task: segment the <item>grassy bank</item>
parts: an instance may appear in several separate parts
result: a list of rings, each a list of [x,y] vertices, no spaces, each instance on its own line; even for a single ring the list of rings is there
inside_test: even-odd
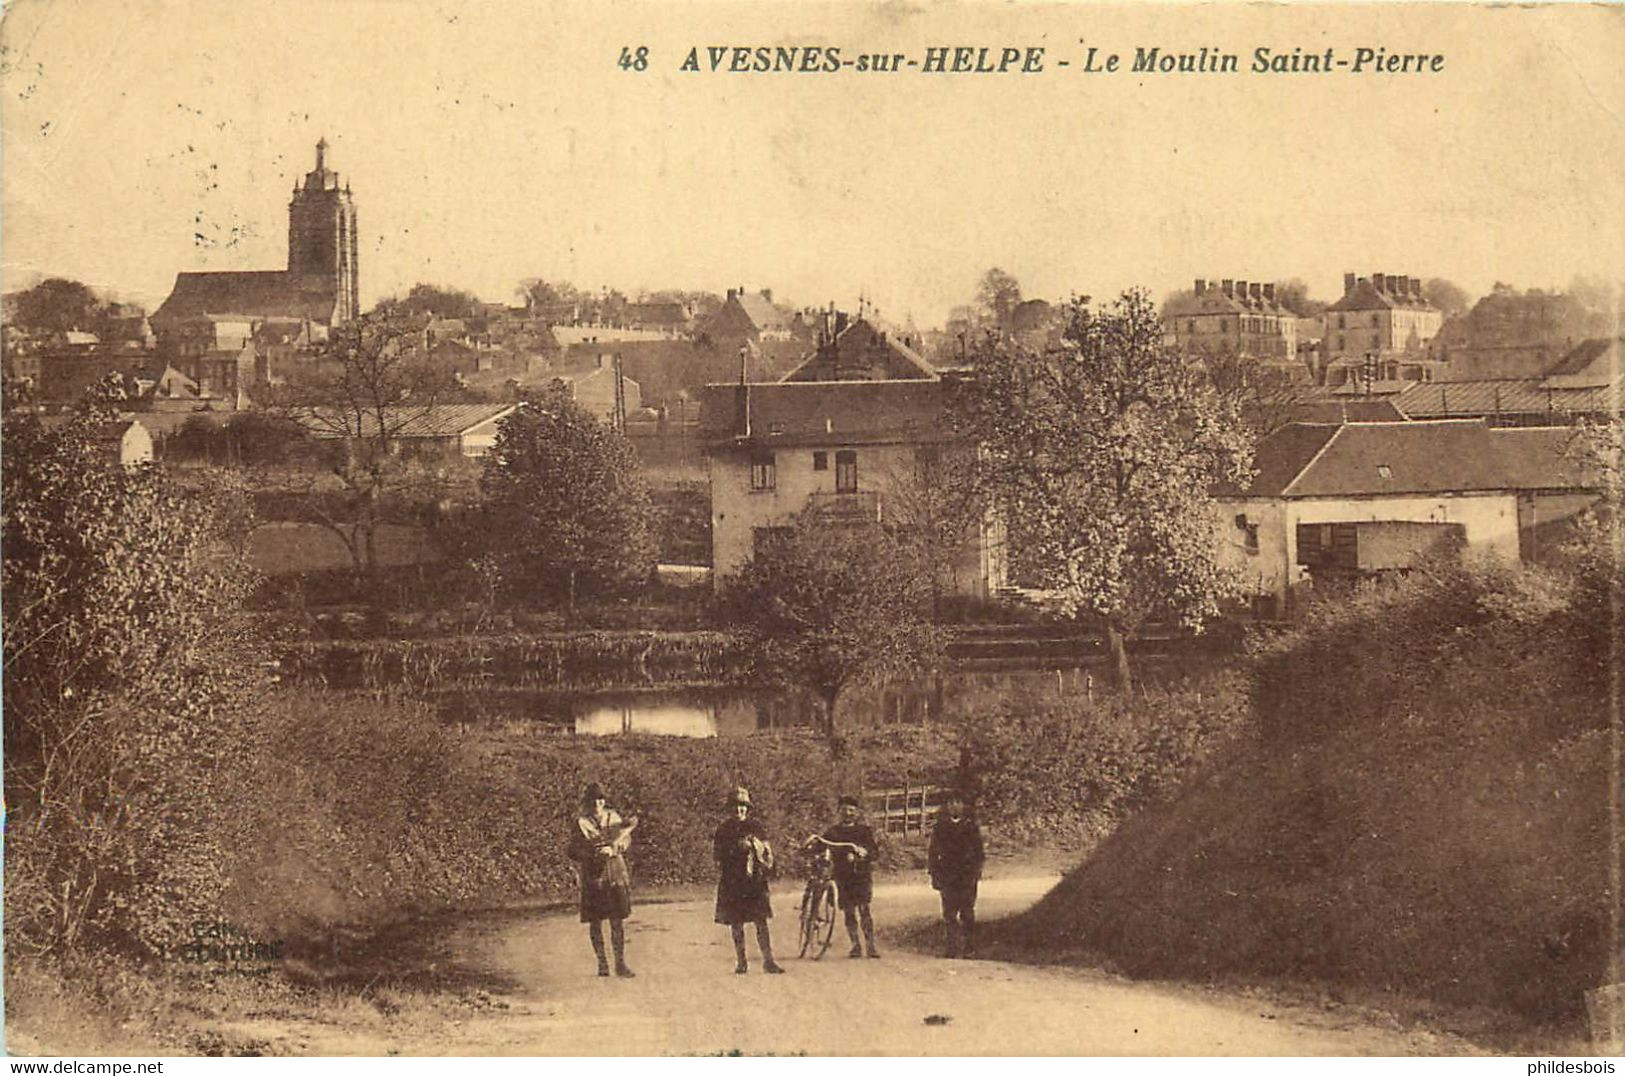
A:
[[[999,931],[1007,941],[1035,952],[1067,951],[1141,976],[1278,977],[1289,981],[1343,983],[1509,1013],[1539,1024],[1579,1020],[1583,992],[1603,981],[1609,954],[1609,771],[1608,695],[1611,671],[1619,659],[1607,577],[1581,569],[1568,574],[1520,573],[1508,568],[1443,566],[1324,613],[1258,658],[1253,689],[1258,732],[1165,803],[1129,820],[1037,907]]]

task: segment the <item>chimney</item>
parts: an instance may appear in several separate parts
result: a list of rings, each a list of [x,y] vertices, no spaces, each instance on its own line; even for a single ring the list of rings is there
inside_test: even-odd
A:
[[[1351,272],[1345,272],[1344,277],[1344,294],[1349,295],[1354,291],[1357,283],[1355,274]]]
[[[1265,283],[1263,286],[1263,297],[1272,306],[1275,302],[1275,295],[1276,287],[1274,283]]]
[[[1207,284],[1206,280],[1198,277],[1195,281],[1195,285],[1194,289],[1195,295],[1200,296],[1204,294],[1206,290]]]
[[[1372,279],[1373,286],[1379,294],[1386,291],[1386,274],[1380,273],[1374,273]]]
[[[735,297],[736,293],[734,289],[730,288],[731,289],[727,289],[726,296],[727,301],[732,301]]]
[[[1422,298],[1422,283],[1420,278],[1409,278],[1411,294],[1417,298]]]
[[[1246,304],[1248,294],[1248,284],[1245,280],[1235,280],[1235,298]]]
[[[1256,302],[1261,301],[1263,296],[1263,285],[1259,282],[1252,282],[1250,285],[1250,296]]]
[[[1226,279],[1221,281],[1221,291],[1226,297],[1233,295],[1234,281]]]
[[[763,288],[760,292],[763,299],[769,302],[772,302],[772,292],[771,288]]]

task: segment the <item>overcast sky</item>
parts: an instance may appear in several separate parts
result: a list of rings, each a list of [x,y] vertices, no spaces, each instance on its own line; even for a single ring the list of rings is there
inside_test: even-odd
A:
[[[503,301],[530,275],[620,289],[766,287],[793,303],[854,305],[861,290],[889,317],[937,324],[993,264],[1014,273],[1029,296],[1102,295],[1138,284],[1161,294],[1198,276],[1306,280],[1317,297],[1336,297],[1344,270],[1450,277],[1477,294],[1499,279],[1525,286],[1564,285],[1578,274],[1625,279],[1625,11],[1588,8],[1148,6],[598,4],[310,1],[190,3],[150,0],[12,0],[4,27],[3,259],[7,289],[43,273],[70,276],[157,305],[180,270],[284,267],[287,200],[323,134],[359,205],[363,304],[427,280]],[[691,47],[734,45],[838,46],[844,57],[955,45],[1045,47],[1047,71],[1037,75],[686,73],[677,70]],[[1421,75],[1087,75],[1080,70],[1089,44],[1131,60],[1136,46],[1238,52],[1245,70],[1255,48],[1443,53],[1444,72]],[[621,46],[649,46],[647,72],[618,69]]]

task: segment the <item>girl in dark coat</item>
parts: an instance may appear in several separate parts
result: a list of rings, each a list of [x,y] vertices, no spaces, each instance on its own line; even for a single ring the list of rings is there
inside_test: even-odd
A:
[[[598,962],[598,975],[609,976],[610,969],[605,950],[602,928],[602,920],[609,919],[617,977],[630,978],[635,975],[626,963],[623,920],[630,915],[631,907],[629,872],[624,857],[638,821],[635,816],[625,821],[610,807],[600,787],[596,783],[588,785],[583,794],[582,809],[571,830],[568,853],[578,866],[580,886],[580,920],[589,924],[589,937]]]
[[[719,868],[715,921],[730,926],[737,959],[736,974],[747,973],[744,924],[753,922],[765,972],[780,974],[785,970],[774,961],[768,921],[771,917],[768,876],[773,864],[771,847],[767,843],[765,830],[760,822],[750,816],[750,799],[747,789],[739,788],[730,802],[733,814],[720,825],[714,835],[714,855]]]

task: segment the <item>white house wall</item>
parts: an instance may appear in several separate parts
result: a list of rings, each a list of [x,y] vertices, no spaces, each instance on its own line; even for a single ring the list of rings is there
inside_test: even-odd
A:
[[[899,481],[917,472],[916,445],[844,445],[832,444],[822,447],[784,447],[773,449],[776,482],[773,491],[750,490],[751,456],[735,452],[713,452],[708,458],[712,503],[713,570],[718,577],[739,570],[753,553],[755,528],[787,525],[819,492],[835,496],[836,451],[849,450],[857,452],[858,497],[880,493],[881,520],[896,520],[900,506],[891,493]],[[990,520],[954,559],[952,586],[957,593],[985,596],[1003,585],[1005,570],[1002,527]],[[814,471],[813,452],[825,453],[827,470]]]
[[[1219,502],[1219,517],[1216,526],[1222,561],[1242,574],[1244,593],[1286,597],[1291,586],[1304,578],[1297,561],[1296,537],[1298,525],[1345,523],[1413,522],[1461,525],[1467,548],[1514,561],[1519,557],[1518,513],[1516,495],[1510,492],[1493,493],[1334,499],[1230,499]],[[1258,524],[1258,551],[1252,555],[1245,549],[1245,535],[1235,524],[1236,514],[1246,514],[1249,523]]]

